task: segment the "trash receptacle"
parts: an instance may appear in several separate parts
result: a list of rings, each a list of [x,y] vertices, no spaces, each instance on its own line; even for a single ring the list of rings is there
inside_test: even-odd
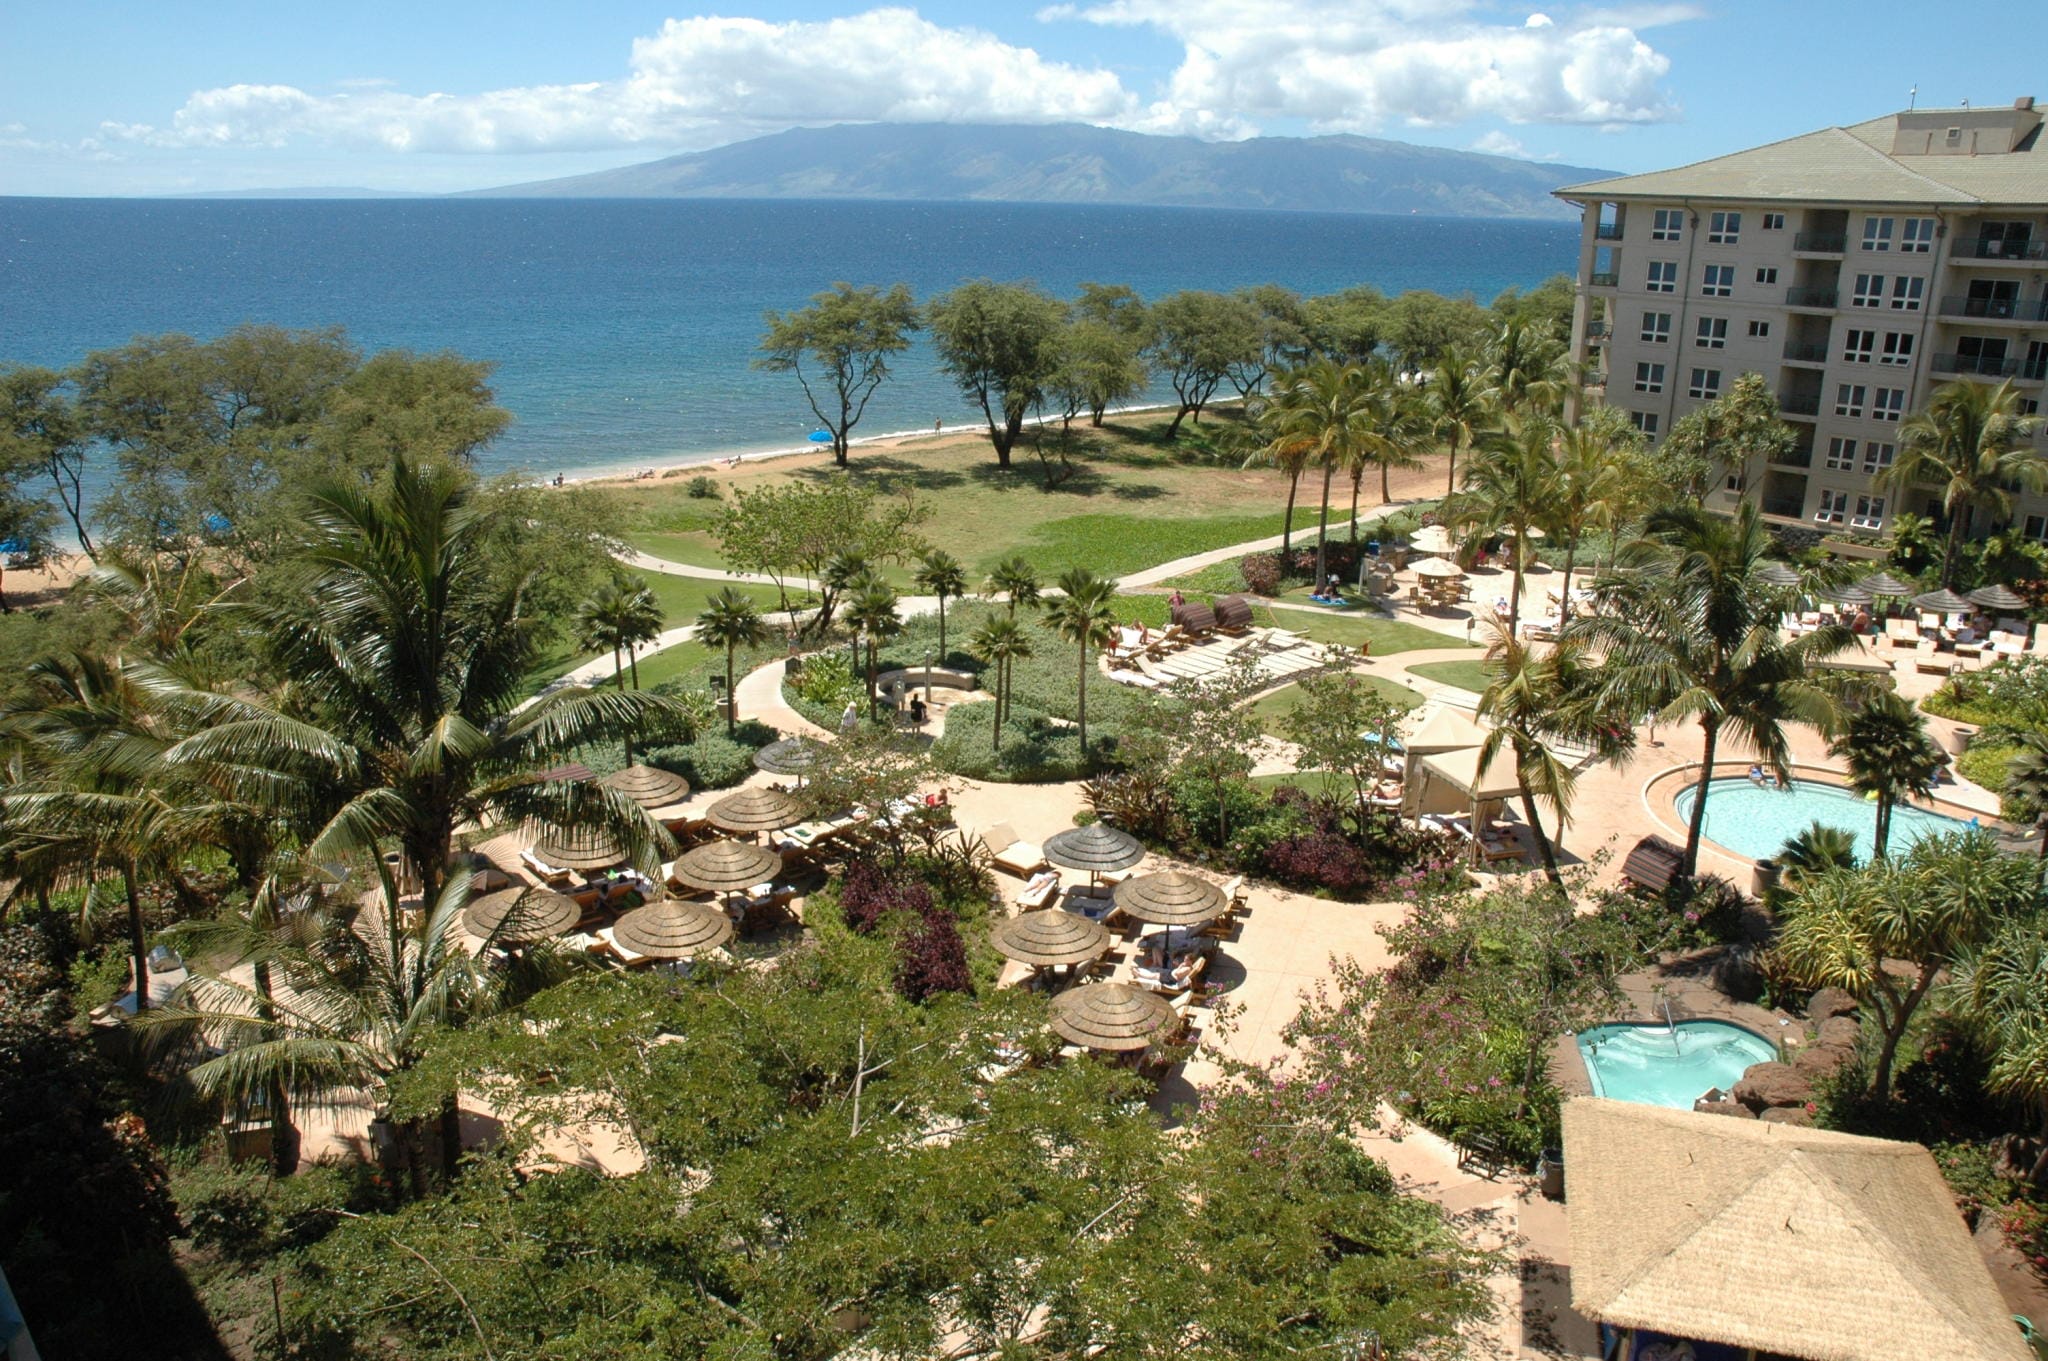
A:
[[[1556,1201],[1563,1201],[1565,1197],[1564,1157],[1561,1149],[1544,1149],[1539,1164],[1540,1190],[1546,1198]]]
[[[1974,730],[1966,728],[1955,728],[1947,736],[1944,744],[1952,757],[1961,757],[1967,750],[1970,742],[1975,735]]]
[[[1778,886],[1782,875],[1782,866],[1773,859],[1765,858],[1755,862],[1753,877],[1753,896],[1759,899],[1767,898]]]

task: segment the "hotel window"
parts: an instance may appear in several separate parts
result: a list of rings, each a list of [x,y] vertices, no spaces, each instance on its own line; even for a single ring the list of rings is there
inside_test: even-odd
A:
[[[1861,417],[1866,401],[1867,392],[1865,385],[1855,384],[1840,384],[1838,388],[1838,393],[1835,406],[1835,414],[1839,416]]]
[[[1854,471],[1857,441],[1850,438],[1832,437],[1824,461],[1825,469],[1837,471]]]
[[[1763,230],[1782,230],[1785,225],[1785,217],[1784,213],[1768,212],[1761,215],[1761,226]]]
[[[1660,343],[1669,340],[1671,325],[1671,314],[1667,312],[1646,312],[1642,314],[1640,338],[1643,342]]]
[[[1670,293],[1675,292],[1676,287],[1678,266],[1676,261],[1649,261],[1647,268],[1646,291]]]
[[[1886,276],[1878,274],[1857,274],[1852,299],[1852,306],[1859,308],[1877,308],[1883,305]]]
[[[1875,349],[1876,331],[1867,329],[1849,329],[1846,333],[1842,361],[1852,363],[1867,363],[1871,361]]]
[[[1923,278],[1917,277],[1899,276],[1894,281],[1891,304],[1893,310],[1920,310],[1925,282]]]
[[[1735,268],[1731,265],[1706,265],[1703,274],[1702,295],[1713,297],[1726,297],[1731,295]]]
[[[1816,522],[1827,523],[1840,523],[1844,517],[1848,501],[1847,492],[1828,489],[1822,489],[1817,507],[1813,518]]]
[[[1728,330],[1727,318],[1702,317],[1698,319],[1696,333],[1696,345],[1703,348],[1716,349],[1725,348]]]
[[[1908,218],[1903,220],[1899,250],[1904,253],[1931,253],[1936,236],[1937,222],[1935,218]]]
[[[1883,496],[1858,495],[1855,512],[1851,519],[1852,526],[1867,529],[1876,529],[1880,527],[1884,516],[1886,502]]]
[[[2024,518],[2023,532],[2026,537],[2038,541],[2048,541],[2048,516],[2036,515],[2029,515]]]
[[[1759,267],[1755,272],[1755,282],[1760,285],[1775,285],[1779,279],[1779,271],[1777,267]]]
[[[1665,375],[1665,365],[1659,363],[1637,362],[1634,386],[1635,391],[1649,393],[1662,393]]]
[[[1730,245],[1738,243],[1741,228],[1742,216],[1740,212],[1718,212],[1711,213],[1708,240],[1710,244],[1719,244]]]
[[[1905,410],[1907,394],[1905,389],[1899,388],[1879,387],[1874,389],[1871,414],[1874,420],[1895,422],[1900,420]]]
[[[1659,424],[1659,415],[1655,413],[1632,411],[1628,413],[1631,425],[1648,438],[1654,439],[1658,432]]]
[[[1911,365],[1914,345],[1914,336],[1910,333],[1888,332],[1885,337],[1881,356],[1879,362],[1887,365],[1902,366]]]
[[[1656,209],[1653,214],[1652,230],[1650,236],[1653,241],[1676,241],[1682,238],[1683,211],[1679,209]]]
[[[1722,378],[1722,371],[1713,369],[1692,368],[1688,393],[1690,397],[1705,400],[1713,400],[1719,396]]]
[[[1863,222],[1862,248],[1871,251],[1890,251],[1895,223],[1894,218],[1867,216]]]
[[[1875,476],[1887,470],[1893,463],[1895,448],[1894,444],[1875,441],[1865,441],[1863,447],[1862,471],[1867,475]]]
[[[1748,324],[1748,335],[1752,338],[1768,338],[1771,332],[1771,325],[1769,321],[1761,320],[1751,320]]]

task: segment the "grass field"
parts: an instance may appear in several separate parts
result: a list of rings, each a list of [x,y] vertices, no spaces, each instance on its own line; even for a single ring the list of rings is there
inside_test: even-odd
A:
[[[1456,660],[1417,664],[1411,670],[1414,675],[1476,693],[1483,693],[1493,681],[1493,668],[1485,662]]]
[[[1263,696],[1252,704],[1251,711],[1261,731],[1274,736],[1284,736],[1283,727],[1285,717],[1301,703],[1302,693],[1298,685],[1288,685]],[[1419,692],[1388,678],[1362,674],[1359,678],[1372,689],[1405,711],[1420,706],[1425,700]]]

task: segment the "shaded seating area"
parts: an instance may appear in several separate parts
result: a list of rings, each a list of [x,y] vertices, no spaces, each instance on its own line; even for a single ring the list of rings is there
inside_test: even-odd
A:
[[[1215,632],[1217,627],[1217,614],[1211,606],[1197,602],[1189,601],[1170,607],[1170,617],[1173,625],[1188,639],[1197,640],[1206,635]]]

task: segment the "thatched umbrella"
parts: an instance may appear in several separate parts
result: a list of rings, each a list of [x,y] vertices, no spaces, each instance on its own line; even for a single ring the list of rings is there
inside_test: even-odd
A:
[[[1099,923],[1070,912],[1055,910],[1029,911],[999,923],[990,933],[990,941],[1004,957],[1036,967],[1049,967],[1080,964],[1095,960],[1108,948],[1111,933]]]
[[[1758,570],[1757,576],[1771,586],[1786,587],[1798,585],[1802,579],[1798,571],[1786,564],[1775,562],[1770,562]]]
[[[1875,597],[1903,598],[1913,595],[1913,587],[1909,584],[1901,581],[1884,571],[1879,571],[1859,579],[1859,584]]]
[[[666,898],[624,914],[613,927],[613,938],[637,954],[663,959],[686,959],[726,944],[735,932],[730,916],[709,904]]]
[[[1972,609],[1972,601],[1946,588],[1938,590],[1913,597],[1913,604],[1923,610],[1935,613],[1946,614],[1964,613]]]
[[[582,909],[573,899],[550,890],[515,887],[479,896],[466,905],[463,916],[465,929],[476,938],[502,945],[526,944],[566,933],[581,919]]]
[[[653,809],[678,803],[688,796],[691,787],[685,777],[666,770],[642,764],[636,764],[606,776],[597,781],[600,786],[620,791],[643,808]]]
[[[1084,827],[1067,829],[1048,838],[1044,846],[1044,855],[1048,861],[1060,867],[1090,872],[1091,879],[1100,874],[1129,868],[1143,859],[1146,853],[1142,843],[1127,833],[1101,822],[1097,822]]]
[[[1873,593],[1859,583],[1847,583],[1842,585],[1826,586],[1817,589],[1814,594],[1823,599],[1836,604],[1859,605],[1869,604],[1874,598]]]
[[[689,886],[713,892],[741,892],[762,883],[771,882],[784,866],[782,856],[772,849],[749,842],[723,840],[695,847],[677,859],[670,872],[674,879]]]
[[[1065,1039],[1091,1049],[1113,1052],[1143,1050],[1158,1036],[1170,1030],[1176,1014],[1163,998],[1122,983],[1104,982],[1073,988],[1053,1000],[1051,1028]]]
[[[799,736],[777,740],[755,752],[753,762],[756,768],[769,773],[802,777],[815,767],[823,755],[819,744],[807,738]]]
[[[580,828],[546,833],[539,837],[531,848],[533,856],[544,864],[565,869],[590,871],[609,868],[627,861],[627,853],[610,832],[594,828]]]
[[[1969,592],[1968,599],[1982,608],[1994,611],[2015,612],[2026,608],[2026,601],[2003,584],[1994,584]]]
[[[1116,887],[1114,897],[1117,906],[1134,920],[1171,927],[1188,927],[1204,925],[1221,917],[1229,904],[1222,890],[1205,879],[1175,869],[1131,878]]]
[[[1432,579],[1447,580],[1459,578],[1465,575],[1464,571],[1455,563],[1441,557],[1429,557],[1412,564],[1411,570],[1419,577]]]
[[[741,834],[778,830],[792,826],[803,820],[803,812],[794,798],[779,789],[756,788],[741,791],[714,802],[707,811],[707,821],[720,830]]]

